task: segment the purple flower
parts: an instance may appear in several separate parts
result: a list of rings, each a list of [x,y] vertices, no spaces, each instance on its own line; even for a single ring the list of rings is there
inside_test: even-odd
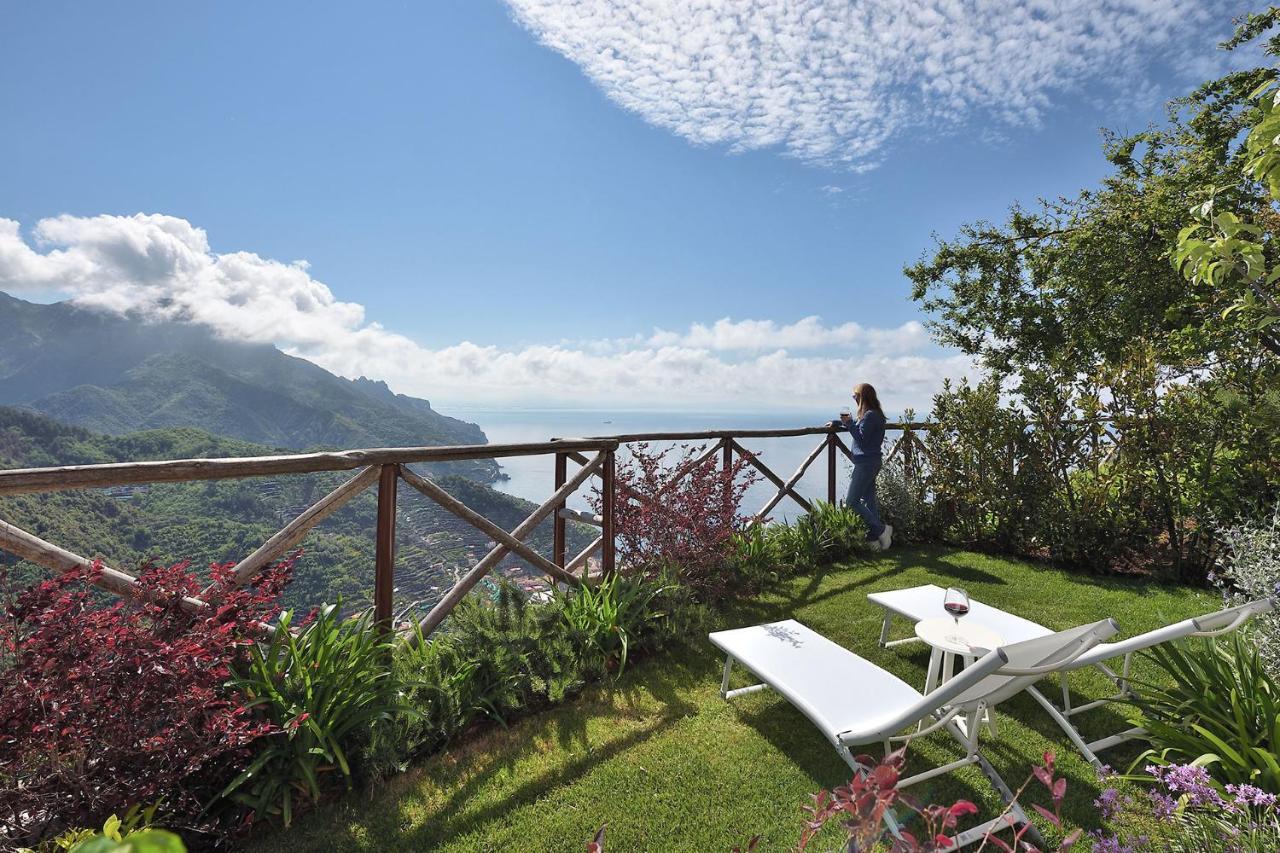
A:
[[[1205,768],[1192,765],[1170,765],[1162,767],[1147,766],[1146,770],[1162,782],[1169,792],[1177,794],[1186,794],[1190,805],[1195,806],[1208,805],[1220,807],[1227,805],[1212,786],[1211,778]]]
[[[1094,806],[1099,810],[1103,818],[1109,820],[1113,818],[1121,805],[1121,800],[1119,791],[1115,788],[1109,787],[1102,791],[1098,797],[1094,802]]]
[[[1249,784],[1242,784],[1238,785],[1228,784],[1226,788],[1227,792],[1234,795],[1236,805],[1255,806],[1266,808],[1274,808],[1279,798],[1275,795]]]
[[[1176,810],[1177,806],[1177,802],[1172,797],[1153,790],[1148,792],[1154,808],[1154,815],[1158,818],[1162,819],[1172,816]]]
[[[1122,839],[1117,835],[1105,835],[1099,830],[1095,830],[1090,833],[1092,840],[1091,853],[1139,853],[1147,847],[1148,838],[1143,835],[1133,839]]]

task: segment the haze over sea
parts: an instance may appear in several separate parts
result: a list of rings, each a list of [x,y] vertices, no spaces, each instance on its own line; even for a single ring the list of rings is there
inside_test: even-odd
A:
[[[837,395],[829,411],[696,412],[624,411],[617,410],[447,407],[446,414],[479,423],[492,443],[542,442],[554,438],[609,435],[648,432],[694,431],[720,429],[779,429],[818,425],[837,416],[842,403]],[[509,479],[494,484],[497,489],[539,504],[553,492],[554,460],[553,455],[505,458],[500,462]],[[760,460],[784,480],[789,478],[821,439],[818,435],[789,438],[752,439],[741,442],[746,448],[760,453]],[[827,488],[825,456],[814,462],[797,488],[805,497],[826,499]],[[743,512],[756,512],[772,497],[777,488],[767,480],[752,485],[743,502]],[[802,509],[790,499],[783,501],[770,515],[776,519],[794,518]],[[571,509],[588,510],[590,490],[583,488],[569,502]],[[849,463],[841,456],[839,471],[839,493],[842,497],[848,481]],[[707,442],[691,442],[701,447]],[[654,447],[671,446],[668,442]]]

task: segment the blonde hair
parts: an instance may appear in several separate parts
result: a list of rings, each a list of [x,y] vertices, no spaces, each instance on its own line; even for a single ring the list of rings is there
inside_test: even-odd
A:
[[[856,418],[860,419],[869,411],[878,411],[883,417],[883,411],[875,389],[871,384],[861,383],[854,387],[853,392],[857,397],[858,406]]]

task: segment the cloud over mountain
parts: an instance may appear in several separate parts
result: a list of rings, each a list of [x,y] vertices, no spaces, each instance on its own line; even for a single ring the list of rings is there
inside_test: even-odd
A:
[[[1054,98],[1100,80],[1116,81],[1113,88],[1137,87],[1150,76],[1146,68],[1171,52],[1181,60],[1212,53],[1216,39],[1207,23],[1225,24],[1230,10],[1216,0],[752,0],[507,0],[517,20],[546,45],[569,58],[617,104],[697,144],[724,145],[739,150],[779,147],[804,161],[861,168],[875,163],[889,139],[913,126],[954,127],[972,121],[1013,126],[1039,124]]]
[[[695,323],[683,331],[658,331],[629,338],[539,345],[511,349],[465,342],[433,350],[367,319],[362,305],[341,300],[301,262],[285,263],[248,252],[213,253],[206,232],[183,219],[155,214],[54,217],[36,222],[28,240],[15,220],[0,219],[0,288],[20,295],[67,296],[83,306],[159,319],[195,322],[231,339],[273,344],[347,377],[363,375],[387,380],[397,391],[451,401],[530,404],[602,403],[631,406],[682,407],[740,405],[786,407],[829,404],[857,379],[885,385],[895,407],[926,407],[942,376],[958,376],[970,370],[967,358],[937,350],[917,321],[886,329],[868,328],[852,322],[830,325],[813,316],[790,323],[750,319]]]

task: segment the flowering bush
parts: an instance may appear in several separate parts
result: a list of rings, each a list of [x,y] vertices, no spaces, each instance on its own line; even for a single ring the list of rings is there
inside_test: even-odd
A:
[[[676,571],[679,581],[701,600],[717,600],[742,593],[732,568],[735,537],[746,529],[747,520],[738,513],[742,498],[759,476],[747,470],[748,460],[739,455],[728,469],[722,469],[715,455],[698,462],[707,448],[687,445],[655,451],[646,443],[637,443],[616,469],[614,517],[618,557],[625,570],[655,577],[665,569]],[[599,493],[592,496],[597,513],[603,510]]]
[[[164,823],[183,830],[214,828],[202,812],[220,788],[248,760],[257,741],[274,729],[254,716],[228,686],[232,664],[243,658],[257,623],[275,617],[277,599],[292,571],[292,559],[261,573],[250,588],[236,588],[230,581],[230,566],[214,566],[210,608],[194,615],[181,607],[182,597],[197,595],[202,585],[186,564],[145,568],[138,580],[144,600],[100,604],[87,585],[101,575],[102,567],[78,568],[19,592],[6,606],[0,657],[7,663],[0,708],[0,846],[37,843],[68,828],[100,825],[112,813],[123,813],[132,805],[160,802]]]
[[[1111,832],[1095,831],[1092,835],[1094,853],[1140,853],[1160,851],[1175,853],[1246,853],[1280,850],[1280,813],[1277,796],[1247,783],[1219,785],[1202,766],[1176,765],[1147,765],[1145,775],[1152,786],[1145,796],[1121,794],[1116,787],[1107,787],[1095,802],[1103,817],[1115,827]]]
[[[1260,524],[1244,524],[1224,529],[1220,533],[1225,545],[1224,556],[1219,560],[1218,571],[1209,576],[1222,590],[1228,603],[1237,604],[1250,600],[1280,595],[1280,506],[1276,506],[1269,522]],[[1273,612],[1257,619],[1252,627],[1252,634],[1262,658],[1273,677],[1280,677],[1280,613]]]

